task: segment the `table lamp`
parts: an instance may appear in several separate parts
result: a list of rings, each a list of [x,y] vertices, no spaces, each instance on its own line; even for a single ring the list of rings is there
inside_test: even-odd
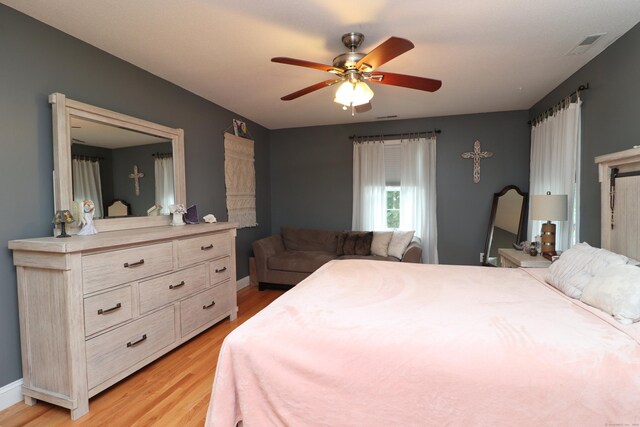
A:
[[[57,210],[54,217],[52,223],[61,225],[61,233],[57,236],[55,236],[59,238],[70,237],[70,235],[66,233],[65,224],[74,222],[75,221],[70,211],[68,210]]]
[[[534,220],[548,221],[542,225],[541,233],[542,253],[555,252],[555,243],[556,225],[550,221],[566,221],[568,208],[568,195],[553,195],[549,192],[545,195],[531,195],[531,219]]]

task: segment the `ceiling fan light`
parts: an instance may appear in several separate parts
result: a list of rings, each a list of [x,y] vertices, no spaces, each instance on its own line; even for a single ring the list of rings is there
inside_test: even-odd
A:
[[[342,83],[336,92],[334,102],[347,106],[356,106],[365,104],[370,101],[374,94],[373,92],[365,82],[359,81],[354,84],[354,83],[347,81]]]

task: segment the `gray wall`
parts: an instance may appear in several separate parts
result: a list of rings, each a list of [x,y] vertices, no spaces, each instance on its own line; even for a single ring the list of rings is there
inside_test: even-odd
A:
[[[115,199],[121,199],[130,204],[130,214],[134,216],[145,216],[149,208],[155,204],[155,159],[152,154],[157,152],[166,153],[172,152],[171,142],[136,146],[117,149],[113,150],[112,163],[113,195],[112,199],[102,199],[105,205],[110,204]],[[144,173],[144,177],[139,179],[139,195],[135,195],[135,187],[133,179],[129,178],[135,164],[140,172]],[[107,211],[105,207],[105,215]]]
[[[582,131],[581,180],[580,239],[596,246],[600,246],[600,193],[596,166],[593,159],[597,156],[628,149],[640,143],[640,23],[609,47],[532,107],[529,113],[531,118],[536,116],[572,92],[579,86],[588,82],[591,88],[582,93]]]
[[[346,230],[351,229],[352,197],[352,142],[348,136],[423,131],[437,128],[443,131],[437,138],[437,191],[438,249],[441,264],[479,264],[479,253],[483,253],[493,195],[507,185],[513,184],[528,192],[529,154],[529,129],[527,123],[527,111],[504,112],[431,118],[277,130],[271,132],[271,176],[272,232],[278,232],[282,226],[310,227],[323,229]],[[483,151],[494,151],[494,156],[481,162],[481,182],[474,185],[472,178],[472,160],[462,159],[461,153],[471,151],[475,140],[480,140]]]
[[[0,128],[2,132],[0,164],[0,196],[3,221],[0,225],[0,240],[6,244],[0,259],[0,335],[0,387],[21,378],[19,334],[15,271],[10,252],[6,247],[7,240],[51,235],[53,210],[52,172],[52,140],[51,109],[48,103],[48,94],[59,91],[70,98],[172,127],[183,128],[185,133],[186,177],[188,204],[197,204],[199,214],[214,213],[220,221],[226,219],[223,161],[223,132],[237,115],[136,67],[11,9],[0,5]],[[247,276],[251,242],[270,233],[269,166],[269,130],[246,120],[251,134],[255,138],[258,227],[239,230],[237,241],[238,277]]]

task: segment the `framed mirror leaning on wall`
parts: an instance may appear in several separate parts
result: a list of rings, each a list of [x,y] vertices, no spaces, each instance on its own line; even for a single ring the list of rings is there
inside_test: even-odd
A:
[[[484,254],[483,265],[488,266],[500,267],[498,249],[501,248],[513,248],[512,244],[520,242],[528,203],[528,193],[521,191],[516,185],[510,185],[505,187],[499,192],[494,194],[492,207],[486,240]]]
[[[54,210],[74,210],[74,200],[89,194],[95,204],[100,203],[100,209],[96,209],[94,224],[99,232],[166,225],[170,224],[170,216],[166,213],[167,206],[162,206],[163,210],[153,209],[153,205],[175,203],[186,204],[186,193],[184,155],[184,133],[182,129],[172,128],[66,98],[65,94],[56,93],[49,95],[49,101],[52,105],[53,128],[54,182]],[[91,181],[99,179],[101,185],[91,190],[77,191],[84,185],[78,177],[81,173],[91,173],[88,169],[80,172],[80,168],[89,167],[91,162],[101,162],[100,170]],[[122,200],[131,206],[130,215],[114,218],[108,216],[108,205],[115,200]],[[80,229],[75,221],[67,230],[74,234]],[[147,211],[153,212],[154,216],[148,216]]]

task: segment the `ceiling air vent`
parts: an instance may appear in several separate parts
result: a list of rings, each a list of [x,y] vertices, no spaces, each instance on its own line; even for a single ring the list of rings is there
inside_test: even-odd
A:
[[[576,55],[581,54],[585,52],[589,49],[601,38],[608,33],[600,33],[598,34],[588,35],[565,55]]]
[[[380,116],[375,118],[378,120],[382,120],[387,119],[398,118],[398,116],[396,115],[389,115],[387,116]]]

